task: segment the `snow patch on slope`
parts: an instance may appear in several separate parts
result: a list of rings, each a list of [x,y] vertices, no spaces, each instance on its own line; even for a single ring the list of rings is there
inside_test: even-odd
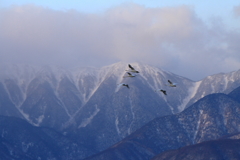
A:
[[[202,81],[197,81],[199,82],[195,82],[192,87],[188,89],[188,96],[184,99],[183,100],[181,104],[181,105],[178,106],[178,108],[179,112],[183,111],[188,103],[196,94],[198,90],[200,85],[201,85]]]
[[[199,116],[196,129],[193,137],[193,143],[194,145],[195,141],[197,135],[199,131],[199,127],[201,122],[201,115],[203,114],[203,110],[199,110],[200,113]]]
[[[29,65],[21,64],[0,64],[0,81],[4,81],[6,79],[13,79],[18,85],[20,89],[23,94],[23,97],[26,97],[26,91],[29,84],[35,77],[37,73],[37,71],[41,68],[39,67]]]
[[[118,116],[115,121],[115,124],[118,135],[120,135],[121,134],[120,130],[118,126],[119,123]]]
[[[135,114],[133,110],[133,107],[132,100],[129,96],[130,105],[130,109],[132,114],[132,121],[129,126],[128,131],[129,136],[130,135],[132,126],[135,119]]]
[[[108,78],[111,76],[115,76],[118,77],[117,82],[115,83],[120,83],[122,80],[122,76],[118,76],[121,75],[123,75],[125,71],[124,72],[125,66],[128,64],[121,62],[107,66],[105,66],[99,69],[91,68],[85,68],[85,69],[80,71],[76,77],[76,73],[75,75],[75,84],[78,86],[77,82],[82,78],[80,77],[87,76],[91,76],[96,78],[95,82],[92,87],[90,91],[90,93],[87,98],[83,92],[83,95],[84,103],[86,103],[92,96],[97,90],[102,83]]]
[[[37,126],[39,126],[42,122],[45,117],[44,114],[40,116],[39,116],[37,120],[38,121],[36,125]]]
[[[98,69],[91,67],[84,67],[86,68],[75,69],[72,71],[73,79],[74,84],[78,90],[79,93],[82,101],[83,105],[87,103],[88,99],[89,100],[96,90],[98,86],[98,75],[99,69]],[[94,82],[92,83],[90,88],[86,88],[85,83],[89,83],[84,81],[84,77],[85,79],[86,77],[90,77],[94,79]],[[85,94],[88,93],[90,94]]]
[[[29,117],[29,115],[24,112],[20,109],[19,110],[20,112],[27,121],[31,124],[35,126],[38,126],[36,124],[32,122],[32,121]]]
[[[95,111],[91,114],[93,115],[89,115],[91,116],[87,118],[83,120],[83,122],[77,127],[80,128],[85,127],[90,123],[91,123],[92,120],[97,114],[100,110],[96,104],[95,106]]]
[[[224,76],[224,92],[227,88],[228,84],[229,81],[227,76]]]
[[[165,85],[165,84],[162,83],[162,80],[166,81],[166,76],[167,76],[161,69],[147,65],[139,65],[139,67],[141,70],[141,72],[139,72],[143,74],[140,74],[142,78],[143,78],[152,89],[154,92],[156,89],[163,88],[161,87]]]

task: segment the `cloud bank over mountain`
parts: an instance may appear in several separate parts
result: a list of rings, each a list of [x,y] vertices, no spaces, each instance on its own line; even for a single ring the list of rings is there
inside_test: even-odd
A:
[[[236,17],[240,17],[240,4],[239,6],[235,6],[234,11],[234,15],[235,13]]]
[[[220,72],[226,72],[240,69],[240,48],[239,44],[240,38],[240,33],[236,30],[227,29],[223,23],[222,19],[218,17],[211,17],[210,23],[206,23],[196,15],[193,7],[189,6],[179,6],[160,8],[148,8],[144,6],[132,3],[128,3],[107,10],[100,14],[91,14],[83,13],[73,10],[59,11],[34,5],[13,6],[9,8],[4,8],[0,9],[0,38],[1,56],[0,63],[28,63],[40,65],[59,65],[68,67],[87,66],[101,66],[110,64],[119,61],[132,62],[138,61],[154,65],[183,76],[196,80],[203,78],[208,75]],[[234,14],[239,19],[239,6],[232,9]]]

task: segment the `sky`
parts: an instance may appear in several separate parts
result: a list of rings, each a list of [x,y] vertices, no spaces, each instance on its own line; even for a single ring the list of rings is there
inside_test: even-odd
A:
[[[36,65],[56,65],[68,68],[82,67],[89,66],[100,67],[121,61],[129,63],[134,62],[139,62],[155,66],[184,77],[197,81],[214,74],[235,71],[240,69],[240,0],[230,0],[226,1],[216,0],[209,1],[177,0],[104,0],[99,1],[95,0],[0,0],[0,63],[18,63]]]

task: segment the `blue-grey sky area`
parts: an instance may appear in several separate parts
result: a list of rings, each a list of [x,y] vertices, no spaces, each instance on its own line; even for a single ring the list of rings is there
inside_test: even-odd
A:
[[[222,1],[212,0],[212,1],[172,0],[118,0],[114,1],[106,0],[90,0],[86,1],[80,0],[0,0],[0,63],[23,63],[35,65],[58,65],[69,68],[73,67],[92,66],[99,67],[120,61],[129,62],[140,62],[156,66],[179,75],[195,80],[200,80],[206,76],[222,72],[228,72],[240,69],[240,1],[236,0]]]

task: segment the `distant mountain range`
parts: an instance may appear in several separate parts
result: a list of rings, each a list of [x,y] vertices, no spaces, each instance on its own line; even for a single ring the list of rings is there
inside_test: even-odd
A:
[[[128,64],[120,62],[99,69],[93,68],[83,68],[72,70],[67,70],[57,67],[38,67],[26,65],[1,65],[0,70],[0,115],[20,118],[25,120],[34,126],[50,128],[58,132],[71,141],[83,146],[85,151],[82,157],[86,157],[104,150],[125,138],[143,126],[159,117],[167,117],[174,114],[178,114],[186,108],[192,108],[191,105],[207,95],[214,93],[224,93],[223,97],[234,89],[240,86],[240,70],[235,72],[214,75],[197,82],[188,79],[146,64],[136,63],[131,63],[132,66],[140,72],[133,78],[123,78],[128,68]],[[197,139],[197,132],[194,138],[188,136],[189,141],[184,141],[181,145],[176,142],[171,145],[182,146],[198,143],[207,140],[206,137]],[[177,87],[172,87],[166,86],[168,79],[177,83]],[[125,83],[129,84],[130,88],[120,87],[118,83]],[[167,91],[167,96],[157,91],[157,89],[163,89]],[[161,152],[149,152],[150,157]],[[176,149],[170,147],[161,150]],[[187,132],[195,132],[192,128]],[[205,112],[206,108],[200,111]]]
[[[161,154],[155,159],[163,159],[167,157],[174,159],[179,155],[185,154],[179,151],[183,151],[189,153],[193,157],[195,152],[197,152],[197,148],[203,145],[198,143],[206,142],[206,148],[203,149],[211,148],[212,152],[217,149],[210,145],[214,142],[207,142],[205,141],[215,140],[228,135],[239,133],[240,129],[240,104],[233,97],[239,96],[240,87],[239,87],[228,95],[220,93],[208,95],[195,103],[182,112],[174,115],[165,116],[157,118],[151,121],[150,122],[122,140],[106,150],[86,159],[91,160],[98,160],[102,159],[107,160],[115,159],[124,160],[126,159],[131,160],[143,160],[150,159],[157,154]],[[218,149],[221,148],[224,152],[223,142],[229,142],[225,148],[233,148],[240,145],[239,144],[240,137],[238,136],[234,142],[229,140],[216,142],[216,144],[221,144]],[[236,149],[226,155],[233,158],[236,153],[239,157],[239,150]],[[222,152],[218,152],[213,156],[221,156]],[[185,146],[189,146],[179,150],[178,149]],[[194,144],[200,144],[198,145],[191,146]],[[195,146],[195,150],[190,150],[194,148]],[[163,153],[168,150],[169,152]],[[196,159],[200,159],[197,156]],[[170,150],[174,150],[176,151],[169,151]]]

